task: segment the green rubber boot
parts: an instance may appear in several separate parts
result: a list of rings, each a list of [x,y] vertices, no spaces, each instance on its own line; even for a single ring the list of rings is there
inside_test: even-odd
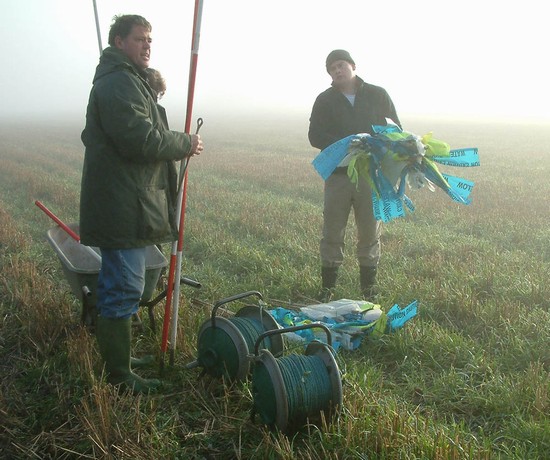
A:
[[[149,367],[153,364],[155,360],[153,355],[143,355],[145,356],[139,358],[133,357],[130,358],[130,366],[132,369]]]
[[[320,300],[323,302],[328,302],[332,299],[334,290],[336,283],[338,272],[338,267],[326,267],[322,266],[321,269],[321,273],[322,285],[320,295]]]
[[[376,281],[377,267],[365,266],[360,266],[360,281],[361,291],[364,299],[368,301],[373,301],[378,294],[378,289]]]
[[[160,381],[155,379],[145,379],[132,372],[130,368],[131,322],[131,317],[127,318],[105,318],[98,315],[96,330],[96,336],[99,346],[99,350],[105,364],[105,368],[107,375],[107,381],[114,385],[120,385],[130,389],[135,393],[148,393],[154,391],[160,385]]]

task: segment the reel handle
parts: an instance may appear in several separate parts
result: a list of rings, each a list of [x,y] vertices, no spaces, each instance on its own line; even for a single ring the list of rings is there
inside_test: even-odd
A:
[[[256,341],[255,346],[255,355],[258,356],[259,346],[264,339],[268,337],[276,334],[280,334],[288,332],[292,332],[300,330],[316,328],[320,328],[324,330],[326,334],[327,338],[327,344],[330,348],[332,345],[332,336],[329,328],[325,325],[319,322],[316,322],[308,324],[279,329],[270,330],[265,332],[260,335]]]
[[[243,293],[238,294],[222,299],[215,303],[212,312],[211,317],[212,327],[215,328],[215,321],[217,309],[222,305],[253,295],[257,296],[260,300],[264,299],[261,293],[257,291],[248,291]]]

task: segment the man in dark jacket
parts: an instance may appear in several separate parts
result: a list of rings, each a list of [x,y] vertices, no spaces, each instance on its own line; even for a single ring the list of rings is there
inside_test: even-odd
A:
[[[102,263],[98,279],[97,300],[98,317],[96,331],[100,352],[104,361],[109,383],[125,385],[137,392],[147,392],[158,386],[159,380],[141,378],[130,370],[131,317],[137,311],[145,283],[145,255],[147,246],[173,241],[178,237],[176,218],[176,198],[177,179],[172,162],[202,153],[203,145],[200,136],[168,130],[156,103],[156,96],[147,82],[146,70],[149,65],[151,49],[151,26],[145,18],[135,15],[123,15],[115,18],[109,33],[109,47],[103,51],[94,78],[87,109],[86,124],[81,137],[85,147],[85,154],[81,187],[80,218],[81,244],[100,247]]]
[[[360,286],[365,299],[372,299],[376,293],[376,276],[380,253],[381,224],[374,217],[373,213],[370,187],[363,178],[356,187],[347,176],[347,165],[350,159],[345,157],[325,183],[324,194],[324,218],[323,231],[320,247],[322,286],[325,299],[329,298],[336,282],[338,270],[343,261],[345,232],[350,211],[353,206],[358,238],[356,253],[360,267]],[[387,92],[383,88],[366,83],[355,74],[356,66],[348,51],[342,50],[333,50],[326,59],[326,69],[332,79],[332,86],[318,96],[313,106],[308,134],[311,145],[322,150],[337,141],[351,135],[363,133],[373,134],[372,125],[387,125],[387,118],[400,126],[400,122],[393,103]]]

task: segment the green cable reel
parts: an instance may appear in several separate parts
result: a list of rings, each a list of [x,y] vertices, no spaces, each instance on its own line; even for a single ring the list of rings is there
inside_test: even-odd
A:
[[[258,413],[262,422],[271,429],[276,429],[284,433],[289,433],[298,430],[308,423],[320,423],[324,420],[329,420],[338,414],[343,402],[341,374],[333,353],[331,333],[325,325],[318,323],[309,324],[265,332],[256,341],[252,373],[252,389],[253,397],[252,420]],[[263,349],[258,352],[259,346],[266,337],[273,338],[279,334],[309,328],[323,328],[327,335],[327,344],[314,340],[307,345],[304,354],[285,356],[277,360],[269,350]]]
[[[245,306],[236,313],[234,317],[227,319],[216,315],[218,308],[222,305],[254,295],[262,299],[262,295],[256,291],[250,291],[219,300],[213,307],[211,318],[202,325],[198,334],[198,355],[197,360],[186,367],[190,368],[198,366],[203,369],[203,373],[218,378],[224,377],[232,381],[244,381],[250,373],[250,355],[257,340],[262,334],[268,331],[281,328],[268,311],[258,306],[252,305]],[[283,341],[281,336],[271,338],[267,337],[263,340],[265,346],[276,356],[280,355],[283,350]]]

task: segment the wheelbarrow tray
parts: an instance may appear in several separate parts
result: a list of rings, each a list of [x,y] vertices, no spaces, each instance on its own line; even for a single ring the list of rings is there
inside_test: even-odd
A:
[[[97,299],[96,295],[98,276],[101,264],[101,256],[98,248],[83,245],[73,239],[61,227],[57,226],[47,231],[47,240],[56,253],[62,265],[63,270],[72,292],[77,298],[83,301],[86,295],[86,303],[91,306],[95,306]],[[146,248],[146,263],[145,286],[141,301],[146,302],[150,300],[155,290],[162,268],[167,266],[167,260],[157,246],[152,245]],[[76,224],[68,224],[69,228],[77,233],[80,227]]]

